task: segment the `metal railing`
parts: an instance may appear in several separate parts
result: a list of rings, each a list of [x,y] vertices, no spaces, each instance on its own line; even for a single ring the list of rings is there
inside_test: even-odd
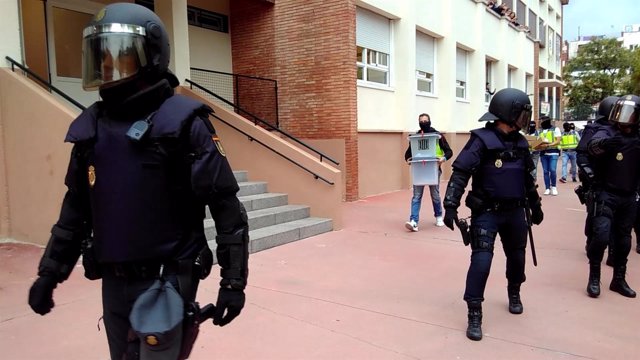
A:
[[[17,66],[20,69],[30,77],[34,79],[46,87],[50,92],[52,91],[77,107],[83,111],[87,108],[51,84],[50,82],[43,79],[32,71],[27,68],[8,56],[4,57],[11,63],[11,67],[13,72]]]
[[[279,127],[278,108],[278,89],[276,80],[253,76],[242,75],[210,70],[192,67],[190,72],[192,80],[223,98],[228,102],[235,104],[237,108],[232,109],[239,113],[238,109],[246,110],[246,114],[240,114],[244,116],[249,113],[277,128]]]
[[[315,179],[320,179],[330,185],[334,185],[335,183],[328,180],[283,154],[245,132],[219,117],[214,113],[212,116],[244,135],[251,141],[255,141],[270,150],[309,173],[313,175]],[[340,164],[312,147],[289,134],[277,128],[273,127],[272,129],[280,133],[291,140],[301,145],[320,156],[320,161],[326,159],[337,165]],[[192,89],[195,87],[229,106],[237,107],[234,104],[196,83],[188,79],[184,80],[190,84]],[[271,126],[271,125],[257,118],[256,118],[262,125]],[[251,116],[255,118],[252,114]]]
[[[252,119],[255,125],[261,124],[271,130],[278,132],[292,141],[300,145],[319,156],[321,162],[325,159],[336,165],[340,164],[328,156],[286,132],[270,124],[254,114],[242,109],[237,105],[230,101],[199,84],[186,78],[185,81],[190,84],[191,88],[195,87],[207,95],[216,99],[229,107],[231,107],[239,114]]]

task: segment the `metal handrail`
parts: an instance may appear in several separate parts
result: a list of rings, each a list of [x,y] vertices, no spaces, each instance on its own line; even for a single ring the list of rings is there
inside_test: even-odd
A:
[[[336,165],[339,165],[339,163],[326,155],[307,144],[298,139],[286,132],[274,126],[254,115],[242,109],[235,104],[229,101],[214,93],[200,85],[188,79],[184,80],[191,85],[201,90],[232,107],[235,109],[247,114],[252,117],[263,125],[274,131],[276,131],[293,141],[313,152],[320,156],[320,162],[324,159],[328,160]]]
[[[325,182],[330,185],[335,185],[335,183],[328,180],[314,172],[305,167],[294,160],[290,158],[273,148],[269,146],[240,129],[234,126],[221,118],[214,113],[210,114],[212,116],[239,132],[246,136],[251,141],[255,141],[270,150],[279,155],[290,162],[306,171],[314,176],[315,179],[319,179]]]
[[[16,66],[28,74],[39,82],[47,87],[50,91],[52,90],[59,95],[83,111],[87,108],[54,86],[49,82],[44,80],[32,71],[22,65],[10,57],[5,55],[5,57],[11,64],[12,71],[15,72],[14,66]]]

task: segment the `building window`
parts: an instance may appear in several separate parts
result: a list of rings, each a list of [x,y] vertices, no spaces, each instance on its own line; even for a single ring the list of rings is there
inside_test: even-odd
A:
[[[529,11],[529,22],[528,20],[529,34],[535,39],[538,35],[537,29],[538,25],[538,21],[537,16],[530,8]]]
[[[391,36],[390,20],[385,17],[361,8],[356,8],[356,33],[357,55],[357,78],[362,81],[367,82],[385,85],[390,85],[390,62]]]
[[[487,59],[485,62],[485,103],[489,103],[492,97],[495,92],[495,87],[493,83],[493,71],[494,61]]]
[[[433,83],[434,79],[435,47],[435,39],[432,37],[422,33],[418,32],[416,34],[416,73],[417,91],[434,94],[434,88]]]
[[[462,49],[458,48],[456,50],[456,98],[461,99],[467,99],[467,62],[468,52]]]
[[[538,33],[538,34],[539,46],[544,49],[546,42],[546,30],[544,21],[541,17],[539,20]]]
[[[357,55],[358,79],[360,80],[382,84],[388,85],[388,78],[389,67],[388,65],[389,55],[378,51],[368,49],[358,46],[357,49]]]

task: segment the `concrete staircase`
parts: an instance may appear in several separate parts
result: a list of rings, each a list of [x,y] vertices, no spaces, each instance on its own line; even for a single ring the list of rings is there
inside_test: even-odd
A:
[[[240,188],[237,196],[247,211],[249,227],[250,245],[248,250],[253,253],[323,233],[333,231],[332,219],[310,217],[310,207],[303,205],[289,205],[287,194],[267,192],[267,183],[258,181],[248,181],[247,171],[233,171]],[[216,232],[214,222],[207,207],[207,217],[205,221],[205,232],[210,248],[215,250],[216,246],[215,238]]]

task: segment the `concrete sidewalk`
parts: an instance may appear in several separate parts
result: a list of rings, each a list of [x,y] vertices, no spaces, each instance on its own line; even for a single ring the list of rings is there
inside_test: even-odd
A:
[[[598,299],[589,298],[585,291],[588,273],[583,234],[584,211],[573,192],[574,183],[559,184],[559,196],[543,196],[545,219],[542,225],[534,228],[539,267],[532,266],[530,251],[527,255],[527,280],[522,289],[524,315],[511,315],[507,309],[504,256],[498,244],[484,301],[483,340],[476,343],[465,338],[466,305],[462,299],[470,249],[462,244],[458,231],[435,227],[428,194],[424,200],[419,233],[408,232],[404,227],[409,212],[411,191],[400,191],[343,204],[345,217],[343,229],[251,255],[247,304],[240,317],[224,328],[203,324],[190,359],[604,359],[640,359],[640,337],[637,323],[640,318],[640,299],[628,299],[608,290],[612,269],[603,265],[602,294]],[[28,289],[33,280],[42,249],[31,245],[1,244],[0,249],[0,350],[2,359],[109,359],[106,338],[100,318],[100,283],[84,280],[80,267],[55,292],[56,307],[45,317],[34,314],[26,303]],[[631,250],[627,279],[632,288],[640,291],[640,256]],[[217,294],[217,275],[203,282],[198,298],[201,303],[214,302]]]

